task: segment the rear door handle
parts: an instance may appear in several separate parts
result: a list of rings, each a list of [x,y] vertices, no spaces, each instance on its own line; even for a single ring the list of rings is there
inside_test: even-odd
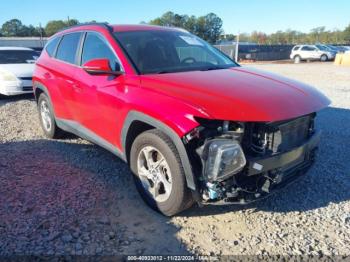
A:
[[[79,84],[75,83],[74,82],[72,86],[74,90],[75,91],[79,93],[83,92],[82,91],[82,89]]]

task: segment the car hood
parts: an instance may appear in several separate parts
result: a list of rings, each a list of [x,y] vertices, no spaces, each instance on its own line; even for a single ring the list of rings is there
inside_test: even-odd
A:
[[[207,71],[197,71],[163,74],[142,75],[141,80],[142,87],[153,89],[164,94],[181,100],[198,108],[199,111],[204,112],[212,118],[223,120],[250,121],[262,121],[267,122],[284,120],[293,118],[315,112],[329,105],[331,101],[317,90],[310,86],[281,76],[255,69],[244,67],[233,67],[235,68]]]
[[[29,64],[29,63],[27,64],[0,64],[0,69],[3,69],[13,73],[14,74],[18,77],[32,77],[35,65],[34,63]]]

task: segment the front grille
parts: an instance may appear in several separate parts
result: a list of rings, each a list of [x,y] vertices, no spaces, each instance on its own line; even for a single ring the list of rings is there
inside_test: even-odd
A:
[[[249,146],[250,151],[254,154],[262,155],[269,154],[273,154],[288,151],[303,144],[308,138],[313,128],[313,124],[314,114],[309,115],[286,121],[275,122],[267,123],[256,123],[252,124],[251,131]]]
[[[24,80],[28,80],[32,81],[32,77],[19,77],[19,79]]]
[[[33,87],[31,86],[25,86],[27,87],[22,87],[22,90],[25,91],[33,91]]]
[[[270,149],[274,152],[282,152],[287,151],[302,144],[307,139],[309,134],[310,116],[304,116],[306,117],[301,117],[285,123],[280,124],[275,132],[269,134],[271,140],[271,144]]]

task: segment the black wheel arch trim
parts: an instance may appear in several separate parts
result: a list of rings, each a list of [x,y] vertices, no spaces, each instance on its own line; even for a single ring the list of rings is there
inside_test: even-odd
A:
[[[50,95],[50,94],[46,86],[45,86],[41,83],[37,81],[34,81],[33,83],[33,87],[34,95],[37,102],[39,98],[40,97],[36,97],[36,89],[39,89],[45,93],[48,97],[50,101],[50,102],[52,106],[52,101]]]
[[[85,127],[77,122],[76,121],[58,118],[56,118],[56,123],[61,129],[74,134],[91,142],[102,147],[103,148],[117,156],[125,162],[126,162],[125,154],[118,149],[118,148],[107,141],[100,137],[89,129]]]
[[[191,164],[187,154],[187,151],[181,139],[172,128],[160,121],[150,116],[140,112],[132,110],[128,114],[125,120],[121,133],[121,144],[124,152],[126,152],[126,141],[129,129],[131,125],[134,121],[139,121],[150,125],[158,129],[163,132],[171,139],[179,153],[179,154],[184,171],[187,185],[187,187],[196,192],[196,181],[193,173]]]

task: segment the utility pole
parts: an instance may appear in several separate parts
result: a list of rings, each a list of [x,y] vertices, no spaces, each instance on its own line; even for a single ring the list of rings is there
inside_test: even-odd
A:
[[[41,23],[39,23],[40,39],[41,41],[43,37],[43,36]]]
[[[235,54],[235,62],[238,62],[238,52],[239,48],[238,50],[239,44],[239,39],[240,33],[238,32],[236,39]]]
[[[70,25],[70,19],[68,15],[67,17],[67,23],[69,27]]]
[[[40,41],[41,47],[44,47],[43,38],[43,32],[42,28],[41,23],[39,23],[39,27],[40,37]]]

